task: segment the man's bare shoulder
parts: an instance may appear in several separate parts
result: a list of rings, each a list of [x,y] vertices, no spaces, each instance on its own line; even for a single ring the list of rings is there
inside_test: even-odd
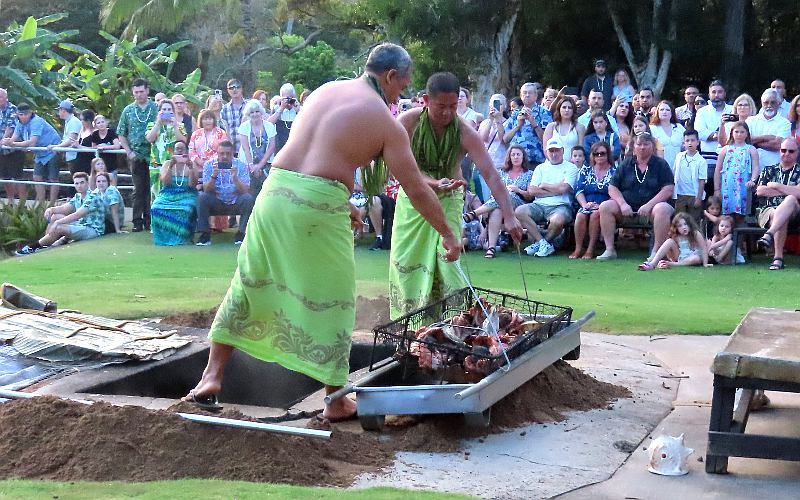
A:
[[[422,112],[424,108],[413,108],[406,111],[399,115],[397,119],[405,128],[413,127],[417,123]]]
[[[304,109],[320,107],[327,109],[346,109],[355,103],[358,110],[363,114],[369,115],[374,114],[380,114],[391,117],[385,102],[362,78],[352,80],[329,82],[320,87],[310,94]]]

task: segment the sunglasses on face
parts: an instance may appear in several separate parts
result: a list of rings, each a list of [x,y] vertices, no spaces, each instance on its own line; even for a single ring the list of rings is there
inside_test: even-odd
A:
[[[593,156],[598,157],[603,157],[607,156],[607,153],[604,151],[598,151],[593,153]]]
[[[781,148],[780,151],[782,153],[787,154],[793,154],[797,152],[797,149],[787,149]]]
[[[240,86],[235,86],[236,85],[232,86],[228,86],[227,89],[230,90],[237,90],[241,88]]]

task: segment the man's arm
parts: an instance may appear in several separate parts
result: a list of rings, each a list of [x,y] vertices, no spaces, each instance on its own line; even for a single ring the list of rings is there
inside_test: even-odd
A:
[[[509,192],[494,166],[483,143],[477,133],[460,121],[462,145],[471,158],[489,187],[492,194],[500,208],[507,228],[511,231],[515,241],[520,241],[522,236],[522,229],[514,215],[514,210],[510,198]],[[518,230],[518,235],[513,233]]]
[[[243,194],[249,192],[249,170],[246,165],[242,165],[241,169],[235,160],[231,170],[231,176],[235,186],[238,194]],[[246,176],[247,182],[242,181]]]
[[[502,139],[504,144],[509,144],[516,134],[520,131],[523,126],[525,121],[524,116],[522,120],[519,119],[519,114],[516,114],[517,119],[510,118],[506,121],[506,125],[504,126],[505,132]]]
[[[68,215],[54,222],[54,224],[64,225],[72,223],[89,214],[88,208],[82,207]]]
[[[394,118],[386,118],[383,125],[387,131],[383,146],[383,158],[392,175],[400,182],[414,207],[423,217],[442,236],[447,255],[450,260],[456,260],[460,252],[458,239],[449,226],[437,196],[425,182],[418,168],[410,148],[410,142],[407,131]]]
[[[715,119],[717,115],[709,113],[702,113],[698,112],[695,121],[695,128],[698,132],[701,141],[712,141],[716,139],[715,133],[717,135],[718,124]],[[712,119],[707,119],[708,116]]]

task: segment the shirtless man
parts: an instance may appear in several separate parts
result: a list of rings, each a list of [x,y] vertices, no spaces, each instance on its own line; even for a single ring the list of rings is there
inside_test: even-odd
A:
[[[397,118],[412,141],[412,150],[420,170],[425,174],[425,182],[439,194],[440,201],[453,232],[460,232],[464,196],[460,188],[466,184],[461,176],[460,161],[468,153],[487,183],[502,212],[505,228],[517,243],[522,239],[522,228],[515,216],[507,188],[501,179],[480,137],[471,125],[457,115],[457,109],[460,86],[458,79],[452,73],[437,73],[428,78],[424,108],[413,108]],[[407,185],[403,184],[396,203],[390,263],[390,314],[393,319],[442,298],[447,294],[465,286],[454,265],[443,263],[437,254],[440,237],[411,204]]]
[[[411,59],[402,47],[387,43],[374,48],[367,60],[365,74],[356,80],[327,83],[313,92],[295,121],[288,142],[278,154],[255,207],[238,258],[238,269],[210,330],[211,348],[207,367],[198,385],[183,399],[207,407],[216,407],[216,396],[220,391],[224,367],[236,347],[261,360],[276,362],[289,369],[303,373],[324,383],[328,395],[347,383],[351,335],[355,319],[355,276],[351,224],[357,222],[348,202],[353,185],[355,169],[382,155],[392,174],[401,182],[414,206],[440,234],[446,261],[458,259],[460,241],[447,222],[434,192],[417,169],[406,132],[389,111],[389,104],[395,102],[411,80]],[[356,410],[355,402],[343,396],[326,405],[322,415],[332,422],[354,417]],[[273,381],[253,381],[266,386]]]

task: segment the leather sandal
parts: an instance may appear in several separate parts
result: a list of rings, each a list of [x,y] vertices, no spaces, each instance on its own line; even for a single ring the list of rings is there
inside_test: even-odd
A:
[[[469,211],[464,213],[462,217],[463,217],[464,222],[468,223],[477,220],[478,218],[477,214],[473,211]]]

